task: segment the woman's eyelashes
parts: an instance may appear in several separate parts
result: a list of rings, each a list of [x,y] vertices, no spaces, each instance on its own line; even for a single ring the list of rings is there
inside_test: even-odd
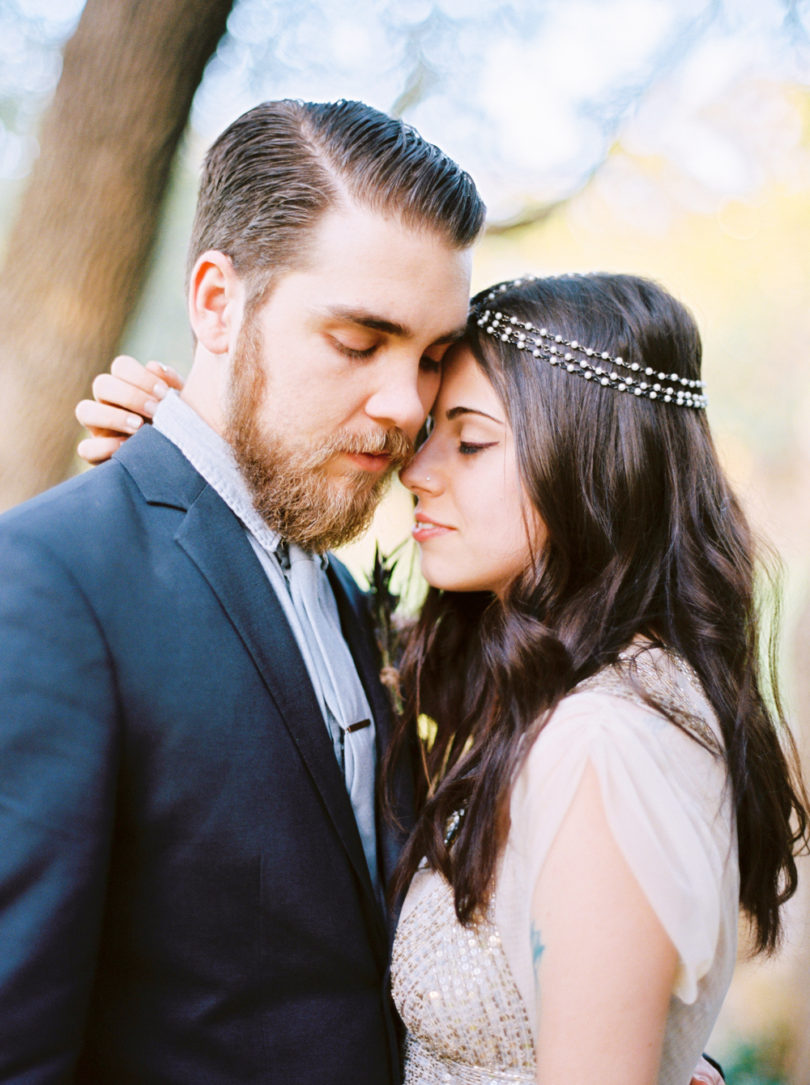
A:
[[[459,441],[458,451],[463,455],[468,456],[474,455],[494,446],[499,442],[496,441],[480,442]]]

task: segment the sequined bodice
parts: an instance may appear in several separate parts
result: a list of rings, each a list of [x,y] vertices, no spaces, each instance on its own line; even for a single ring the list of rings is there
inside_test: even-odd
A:
[[[499,866],[495,892],[485,918],[466,928],[457,922],[451,889],[438,873],[420,869],[409,890],[395,940],[392,964],[392,995],[407,1029],[405,1085],[528,1085],[535,1080],[535,1056],[531,1025],[536,1016],[534,976],[528,939],[532,887],[586,764],[595,770],[614,835],[658,916],[666,916],[680,959],[664,1040],[658,1085],[677,1085],[686,1080],[709,1036],[734,967],[739,885],[733,820],[719,728],[699,682],[687,664],[672,653],[640,643],[571,692],[532,747],[514,785],[510,803],[510,833]]]
[[[392,992],[398,1010],[407,1028],[405,1085],[498,1085],[533,1082],[535,1065],[533,1041],[527,1011],[511,973],[496,926],[489,916],[465,928],[456,919],[451,889],[440,875],[420,870],[416,879],[426,879],[415,903],[400,922],[392,953]]]

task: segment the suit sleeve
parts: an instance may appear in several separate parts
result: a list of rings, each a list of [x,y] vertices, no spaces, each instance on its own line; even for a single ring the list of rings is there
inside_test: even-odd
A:
[[[117,706],[113,670],[101,630],[83,592],[58,555],[36,539],[27,538],[6,528],[0,532],[0,1082],[24,1082],[29,1085],[70,1081],[79,1050],[97,953],[112,824],[117,763]]]

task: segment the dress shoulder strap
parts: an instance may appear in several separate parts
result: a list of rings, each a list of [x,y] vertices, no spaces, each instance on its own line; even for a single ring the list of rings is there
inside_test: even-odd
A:
[[[713,714],[698,676],[685,659],[670,649],[649,645],[634,645],[621,653],[615,662],[580,682],[572,691],[571,695],[587,692],[603,692],[658,711],[682,728],[710,752],[718,756],[723,756],[723,746],[709,720]]]

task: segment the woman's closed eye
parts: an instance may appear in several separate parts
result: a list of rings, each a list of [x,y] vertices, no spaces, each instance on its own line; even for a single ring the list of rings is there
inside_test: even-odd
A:
[[[474,455],[498,444],[498,441],[480,442],[460,441],[458,450],[463,455]]]

